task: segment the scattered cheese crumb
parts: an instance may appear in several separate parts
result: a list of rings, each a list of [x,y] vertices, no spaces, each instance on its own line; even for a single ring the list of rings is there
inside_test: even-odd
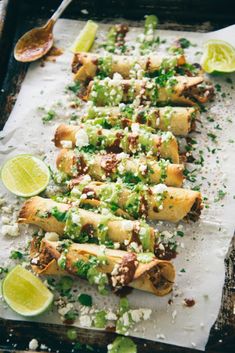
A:
[[[29,343],[29,349],[32,350],[36,350],[38,347],[38,343],[37,339],[33,338],[35,339],[32,339]]]
[[[2,227],[1,234],[4,236],[8,235],[13,237],[17,237],[19,234],[19,227],[17,223],[16,223],[12,225],[3,225]]]

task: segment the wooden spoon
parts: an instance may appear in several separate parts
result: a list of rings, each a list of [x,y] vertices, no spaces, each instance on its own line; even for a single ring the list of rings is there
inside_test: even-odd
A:
[[[14,51],[14,56],[17,61],[26,62],[31,62],[36,60],[40,58],[46,54],[51,48],[53,44],[53,28],[55,23],[62,13],[70,3],[73,0],[63,0],[59,7],[48,21],[45,26],[41,27],[35,28],[27,32],[20,38],[16,44]]]

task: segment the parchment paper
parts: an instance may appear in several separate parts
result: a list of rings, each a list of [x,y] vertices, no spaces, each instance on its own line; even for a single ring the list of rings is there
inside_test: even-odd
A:
[[[215,321],[219,311],[225,274],[224,261],[234,231],[235,159],[235,143],[231,142],[235,135],[235,125],[233,119],[235,104],[235,90],[231,90],[231,84],[224,81],[227,76],[219,76],[212,79],[216,83],[220,84],[223,92],[231,93],[224,98],[218,93],[208,112],[201,114],[202,127],[199,122],[197,130],[201,133],[194,133],[198,142],[196,146],[197,150],[204,150],[205,166],[201,168],[198,165],[197,180],[194,185],[202,184],[201,189],[203,196],[208,198],[209,207],[203,210],[201,220],[194,224],[183,224],[184,237],[180,240],[179,253],[174,262],[177,272],[176,284],[173,293],[163,298],[159,298],[152,295],[135,290],[129,295],[129,300],[133,308],[145,307],[153,310],[151,319],[138,325],[130,333],[131,335],[181,346],[204,349],[207,341],[210,329]],[[57,58],[55,63],[47,62],[43,68],[39,62],[31,64],[24,81],[15,106],[5,126],[0,143],[0,151],[1,165],[8,157],[21,153],[31,153],[39,156],[50,155],[52,162],[55,158],[56,150],[51,142],[58,119],[44,126],[38,111],[38,106],[48,109],[54,104],[61,112],[61,120],[67,120],[66,115],[57,103],[64,99],[64,88],[72,79],[70,67],[72,56],[68,49],[82,27],[85,23],[69,20],[59,20],[55,28],[56,46],[65,49],[65,53]],[[176,37],[185,37],[198,46],[185,50],[190,62],[199,62],[203,42],[208,38],[222,38],[229,41],[235,33],[235,26],[227,29],[209,34],[165,31],[159,31],[160,39],[167,39],[167,45],[171,44]],[[25,239],[30,238],[30,230],[25,232],[26,227],[24,225],[21,236],[15,238],[0,236],[0,251],[1,255],[0,266],[9,262],[8,257],[11,249],[17,249],[25,244]],[[79,281],[78,287],[80,292],[91,293],[97,307],[114,308],[117,304],[118,298],[111,294],[107,297],[101,296],[84,281]],[[23,320],[25,319],[15,314],[0,302],[0,317]],[[34,321],[61,323],[58,313],[50,313],[39,317]],[[213,130],[217,123],[222,130],[216,130],[218,144],[214,144],[206,134]],[[1,186],[1,192],[8,204],[14,203],[16,199]],[[219,189],[226,190],[226,197],[219,202],[214,201]],[[195,300],[195,305],[190,308],[182,304],[185,298],[191,298]],[[101,24],[99,34],[98,42],[102,42],[107,25]],[[141,28],[134,28],[128,35],[129,42],[140,32]],[[177,226],[160,223],[157,228],[175,230]],[[215,122],[211,123],[205,118],[209,116],[213,117]],[[208,151],[208,147],[211,149],[218,148],[214,154]],[[20,200],[14,207],[17,211],[21,202]],[[193,187],[187,181],[185,187]],[[230,76],[235,83],[235,74]],[[171,305],[167,304],[170,298],[173,301]]]

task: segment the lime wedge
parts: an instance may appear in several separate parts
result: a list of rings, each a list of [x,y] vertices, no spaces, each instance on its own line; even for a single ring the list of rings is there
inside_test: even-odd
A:
[[[16,195],[24,197],[28,197],[36,195],[43,191],[47,186],[49,182],[50,178],[50,173],[48,168],[42,160],[32,155],[26,154],[22,154],[14,157],[8,160],[3,166],[1,170],[1,178],[3,183],[7,189]]]
[[[92,46],[95,39],[96,34],[98,27],[98,25],[94,22],[90,20],[89,20],[84,27],[76,39],[73,45],[72,44],[71,50],[73,53],[82,52],[88,52]]]
[[[224,41],[220,40],[209,40],[204,44],[205,49],[201,64],[203,69],[208,73],[217,72],[227,73],[235,71],[235,49],[228,43]]]
[[[23,316],[29,317],[38,315],[44,312],[51,304],[53,300],[53,295],[48,289],[41,281],[41,280],[25,269],[19,265],[11,270],[5,278],[2,285],[2,294],[6,302],[12,310]]]

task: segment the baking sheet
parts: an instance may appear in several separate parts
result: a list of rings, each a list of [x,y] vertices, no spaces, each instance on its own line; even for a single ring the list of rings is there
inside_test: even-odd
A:
[[[202,195],[209,199],[205,201],[210,207],[204,209],[200,221],[195,224],[182,224],[185,235],[180,241],[178,255],[174,262],[177,272],[176,284],[173,293],[163,298],[158,298],[150,294],[134,291],[128,296],[132,308],[151,308],[153,312],[149,320],[136,326],[130,333],[131,335],[181,346],[204,349],[208,338],[210,329],[217,317],[219,311],[224,280],[224,261],[234,230],[234,217],[233,213],[235,189],[234,181],[235,175],[235,144],[234,140],[235,122],[230,122],[233,118],[235,91],[231,89],[232,84],[225,81],[226,75],[213,78],[214,83],[221,85],[221,92],[217,93],[215,100],[210,106],[208,112],[203,113],[201,117],[202,125],[198,124],[199,133],[191,134],[197,138],[197,150],[204,150],[205,167],[198,166],[197,179],[193,186],[201,184]],[[56,150],[51,142],[56,125],[61,121],[68,119],[66,112],[61,106],[61,102],[67,105],[64,89],[67,84],[71,82],[70,66],[72,54],[67,50],[85,23],[71,20],[59,20],[55,28],[56,46],[65,49],[65,53],[57,58],[55,63],[47,62],[42,67],[39,62],[31,64],[21,89],[15,106],[1,135],[0,148],[0,154],[1,164],[8,158],[19,153],[31,153],[42,157],[46,154],[50,156],[51,164],[55,161]],[[215,38],[222,38],[230,42],[235,31],[235,25],[227,29],[210,34],[163,31],[159,31],[160,39],[167,39],[167,45],[171,44],[176,37],[185,37],[197,46],[185,50],[190,62],[198,62],[202,48],[202,44],[208,37]],[[0,266],[8,264],[10,251],[25,245],[26,239],[30,239],[30,227],[21,226],[21,236],[15,238],[4,236],[0,236],[1,254]],[[116,308],[119,299],[113,294],[106,297],[100,295],[90,286],[83,281],[79,281],[78,288],[80,293],[86,292],[92,294],[95,304],[99,308]],[[10,217],[16,217],[18,208],[23,201],[16,199],[1,186],[1,192],[7,205],[12,205]],[[48,124],[43,125],[38,107],[49,109],[53,108],[59,113],[60,117]],[[37,318],[33,321],[62,323],[56,311]],[[0,316],[4,318],[24,320],[0,303]],[[97,44],[102,43],[108,26],[101,24]],[[129,43],[142,31],[139,27],[130,31],[127,38]],[[195,299],[195,305],[190,308],[182,304],[185,298],[191,298]],[[223,190],[227,193],[219,203],[214,201],[219,190]],[[159,223],[157,228],[174,230],[177,226]],[[206,134],[211,131],[216,132],[218,142],[214,143]],[[215,123],[208,122],[207,116],[213,117]],[[213,129],[217,123],[222,130]],[[185,187],[192,187],[191,183],[186,182]],[[222,92],[226,92],[226,98],[221,97]],[[217,149],[214,154],[207,149]],[[235,82],[235,75],[228,76]],[[75,324],[79,326],[79,318]],[[170,306],[169,299],[173,299]]]

